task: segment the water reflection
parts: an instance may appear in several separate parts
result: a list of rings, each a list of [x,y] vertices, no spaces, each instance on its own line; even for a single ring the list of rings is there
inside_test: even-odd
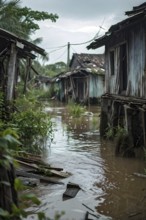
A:
[[[115,157],[113,143],[102,143],[101,154],[102,158],[105,159],[106,163],[104,168],[106,179],[105,184],[104,182],[105,190],[106,194],[104,203],[97,207],[97,210],[101,213],[106,213],[113,217],[113,219],[117,219],[122,220],[131,218],[135,220],[146,219],[146,201],[145,197],[146,193],[146,178],[139,178],[133,175],[135,171],[141,173],[146,165],[144,161],[141,161],[137,159],[132,159],[117,157]]]
[[[76,119],[70,116],[64,107],[50,107],[46,110],[52,115],[52,121],[54,125],[54,140],[50,148],[48,146],[48,154],[45,155],[45,160],[53,165],[64,168],[64,170],[72,173],[72,176],[63,180],[65,184],[64,186],[51,185],[47,186],[41,186],[38,193],[42,201],[42,205],[39,209],[39,211],[43,211],[49,216],[53,218],[55,212],[64,210],[65,214],[61,219],[76,220],[85,219],[85,212],[89,210],[81,204],[84,204],[91,208],[98,215],[98,219],[102,220],[106,219],[121,220],[131,219],[133,220],[146,219],[146,210],[145,212],[146,202],[145,196],[146,190],[146,179],[142,179],[138,178],[133,175],[134,172],[142,172],[145,166],[146,166],[144,161],[115,157],[113,143],[105,142],[101,143],[99,133],[99,117],[100,113],[97,107],[90,108],[89,110],[92,114],[86,114],[82,117]],[[62,201],[62,195],[65,190],[68,181],[79,184],[82,190],[80,190],[75,198],[67,201]],[[97,219],[97,218],[91,215],[90,219]]]

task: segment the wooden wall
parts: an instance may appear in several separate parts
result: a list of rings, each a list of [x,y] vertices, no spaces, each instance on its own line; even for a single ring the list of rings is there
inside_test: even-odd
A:
[[[146,50],[146,37],[145,24],[141,23],[128,29],[122,31],[122,30],[118,32],[112,37],[111,38],[106,46],[105,52],[106,66],[106,83],[105,81],[106,88],[106,92],[110,93],[111,94],[119,94],[129,96],[133,96],[142,98],[146,98],[146,58],[145,54]],[[127,62],[127,87],[125,91],[120,91],[121,76],[122,74],[121,70],[120,57],[120,48],[122,44],[126,44],[127,49],[127,58],[126,56]],[[110,53],[113,49],[114,51],[114,73],[113,76],[111,72]]]

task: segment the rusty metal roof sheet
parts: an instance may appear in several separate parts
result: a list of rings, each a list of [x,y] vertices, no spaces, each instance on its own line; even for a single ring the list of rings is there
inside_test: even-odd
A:
[[[73,69],[80,68],[80,67],[85,68],[104,68],[104,55],[102,54],[92,54],[82,53],[80,54],[74,53],[70,62],[70,66],[71,70],[73,67]],[[74,60],[76,60],[77,66],[73,66],[72,68],[72,66]]]
[[[87,54],[83,53],[79,54],[75,53],[76,54],[73,54],[70,64],[70,68],[71,66],[73,67],[69,69],[71,70],[70,71],[64,72],[61,73],[56,76],[52,79],[52,82],[58,81],[60,79],[66,78],[72,75],[74,75],[83,74],[84,76],[88,74],[104,75],[105,73],[105,69],[104,64],[105,66],[104,58],[104,54]],[[76,60],[77,61],[75,66],[73,66],[72,65],[74,60]]]
[[[34,52],[38,53],[44,56],[46,55],[46,54],[45,50],[39,47],[28,41],[21,38],[20,38],[14,34],[6,30],[0,28],[0,51],[1,51],[9,45],[10,43],[15,42],[18,47],[23,45],[23,48],[20,47],[19,52],[20,54],[20,51],[23,57],[23,52],[27,54]]]
[[[131,11],[127,11],[126,10],[125,15],[132,16],[144,11],[145,9],[146,11],[146,2],[144,2],[144,3],[138,6],[134,6],[132,10]]]
[[[130,27],[132,27],[137,23],[146,20],[146,3],[145,3],[141,5],[136,7],[133,7],[133,10],[129,12],[125,12],[127,13],[125,14],[130,16],[127,19],[123,20],[122,21],[117,23],[118,24],[113,25],[109,28],[108,32],[106,32],[103,36],[99,38],[94,40],[91,44],[87,46],[87,49],[95,49],[99,47],[104,46],[112,36],[118,32]]]

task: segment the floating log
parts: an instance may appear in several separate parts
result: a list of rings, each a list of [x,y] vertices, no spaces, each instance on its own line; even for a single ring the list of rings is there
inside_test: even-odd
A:
[[[44,182],[56,184],[64,184],[64,183],[53,179],[53,178],[46,177],[41,175],[30,173],[24,171],[16,170],[16,175],[19,176],[27,177],[32,178],[40,179],[41,182]]]

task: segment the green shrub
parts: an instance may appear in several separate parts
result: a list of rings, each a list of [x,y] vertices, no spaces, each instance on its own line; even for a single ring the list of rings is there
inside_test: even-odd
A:
[[[112,126],[111,127],[109,123],[108,126],[106,130],[105,137],[108,139],[112,139],[114,136],[114,128]]]
[[[85,111],[85,107],[84,107],[79,104],[73,103],[74,102],[69,102],[68,106],[67,107],[67,108],[69,112],[69,114],[70,114],[75,117],[77,117],[81,116],[81,113],[82,115]]]
[[[22,112],[16,113],[13,116],[13,124],[15,128],[16,128],[21,140],[22,146],[26,151],[36,153],[41,153],[41,152],[44,148],[44,146],[48,137],[49,136],[52,140],[52,124],[50,118],[45,112],[38,110],[34,111],[33,109],[27,110]]]
[[[106,134],[105,135],[107,139],[113,139],[115,137],[124,137],[127,133],[126,129],[118,125],[117,127],[113,127],[109,125],[111,124],[108,124],[108,129],[107,127]]]
[[[121,136],[120,137],[122,136],[123,137],[127,135],[127,132],[125,128],[118,125],[115,129],[115,136],[117,137]]]

